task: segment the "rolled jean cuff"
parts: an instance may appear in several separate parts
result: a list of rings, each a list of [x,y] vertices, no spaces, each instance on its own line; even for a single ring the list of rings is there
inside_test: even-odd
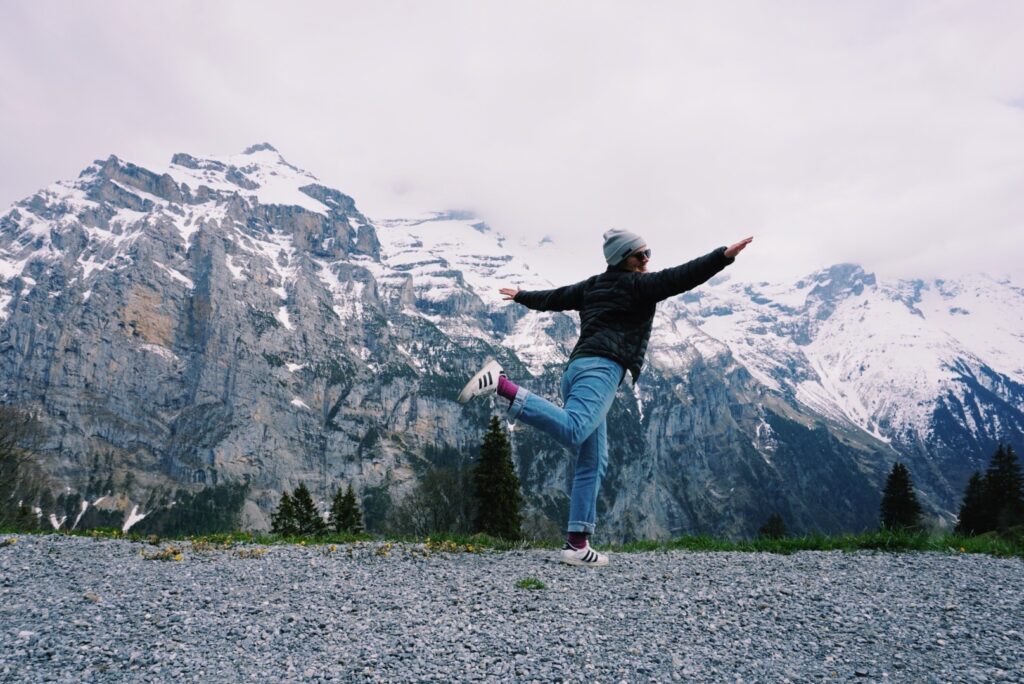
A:
[[[596,528],[595,523],[590,523],[578,521],[570,521],[567,526],[567,532],[593,534]]]
[[[523,410],[526,401],[531,392],[522,387],[519,387],[515,397],[508,410],[507,419],[510,423],[516,421]]]

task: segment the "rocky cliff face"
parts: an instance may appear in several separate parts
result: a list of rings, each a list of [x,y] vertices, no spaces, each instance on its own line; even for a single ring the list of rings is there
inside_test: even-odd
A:
[[[463,356],[429,321],[388,308],[373,273],[381,261],[375,230],[350,199],[288,165],[271,147],[258,145],[228,160],[201,160],[179,154],[161,174],[111,158],[86,169],[76,181],[52,186],[8,211],[0,225],[6,279],[3,326],[0,333],[7,402],[40,410],[50,430],[46,465],[60,483],[80,487],[95,453],[114,454],[113,470],[134,472],[138,487],[246,478],[253,484],[248,523],[261,527],[280,490],[303,481],[325,489],[342,477],[364,483],[409,479],[408,461],[420,447],[442,439],[459,448],[473,444],[479,431],[451,401],[438,401],[418,380],[434,355]],[[428,352],[415,360],[408,349],[420,346]]]
[[[557,377],[577,334],[574,315],[532,313],[501,301],[496,290],[504,282],[530,289],[552,285],[529,267],[532,250],[555,247],[514,245],[471,216],[455,213],[370,222],[348,197],[289,164],[270,145],[257,145],[236,156],[214,160],[176,154],[166,169],[144,169],[112,157],[86,168],[77,180],[54,184],[0,215],[0,373],[5,385],[2,401],[39,411],[48,428],[46,467],[59,484],[81,490],[101,461],[110,472],[134,474],[127,501],[142,502],[153,488],[250,481],[245,524],[263,529],[281,490],[303,481],[324,498],[344,479],[375,501],[403,496],[439,448],[474,454],[495,402],[461,406],[453,400],[465,380],[487,356],[500,357],[511,375],[545,396],[556,397]],[[605,538],[661,537],[696,531],[750,535],[772,512],[781,512],[793,530],[851,530],[874,525],[882,480],[894,459],[908,459],[932,513],[950,519],[967,476],[996,439],[1024,435],[1020,321],[1003,318],[997,343],[952,344],[949,331],[921,336],[907,321],[947,318],[957,325],[991,295],[1022,298],[1013,286],[991,282],[882,285],[856,267],[841,266],[790,287],[736,284],[709,285],[663,305],[640,384],[622,391],[611,415],[612,461],[599,510]],[[570,458],[561,448],[528,427],[513,430],[514,450],[530,507],[561,524],[566,513]]]

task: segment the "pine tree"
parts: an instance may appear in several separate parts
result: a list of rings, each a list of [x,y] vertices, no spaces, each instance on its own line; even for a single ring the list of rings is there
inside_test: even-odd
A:
[[[513,540],[521,538],[521,511],[522,499],[519,480],[512,463],[510,442],[497,417],[492,417],[481,447],[481,458],[474,471],[475,494],[478,502],[476,525],[478,531],[501,538]]]
[[[759,537],[769,539],[781,539],[788,536],[788,532],[784,520],[781,515],[773,512],[759,530]]]
[[[991,524],[990,529],[1006,530],[1011,527],[1024,523],[1024,478],[1016,455],[1011,445],[1004,445],[1000,443],[985,474],[985,492],[988,503],[990,519],[986,521]]]
[[[327,530],[326,525],[316,506],[308,489],[302,482],[292,493],[292,500],[296,530],[296,534],[304,536],[317,536],[325,534]]]
[[[881,524],[884,529],[895,530],[917,530],[920,526],[922,510],[917,500],[908,470],[902,463],[896,462],[887,478],[880,509]]]
[[[285,536],[295,536],[298,532],[295,517],[295,511],[292,498],[286,489],[282,494],[280,503],[276,511],[271,517],[272,524],[271,529],[273,533],[279,534]]]
[[[344,494],[340,488],[337,490],[333,499],[330,513],[329,526],[337,533],[360,534],[363,530],[362,515],[354,492],[350,482]]]
[[[341,488],[337,488],[333,497],[328,520],[328,527],[331,531],[344,534],[345,530],[342,522],[345,516],[344,505],[344,498],[345,494]]]
[[[346,492],[344,502],[344,507],[347,517],[343,519],[345,527],[351,534],[358,534],[364,531],[362,515],[357,498],[352,487],[351,483],[349,483]]]
[[[956,533],[969,536],[983,533],[992,529],[987,518],[991,517],[987,508],[988,499],[985,493],[985,483],[980,472],[976,471],[969,480],[959,512],[957,525],[955,529]]]

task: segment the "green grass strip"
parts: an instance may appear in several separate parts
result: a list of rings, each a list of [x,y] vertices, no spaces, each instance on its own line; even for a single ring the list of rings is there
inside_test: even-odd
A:
[[[712,552],[759,552],[785,555],[805,551],[839,551],[932,552],[986,554],[999,557],[1024,557],[1024,537],[1017,534],[1005,537],[993,533],[972,537],[944,534],[875,531],[858,534],[832,535],[818,534],[778,539],[727,540],[708,536],[685,536],[667,541],[645,540],[616,545],[595,544],[602,549],[620,553],[677,551]],[[480,534],[436,534],[425,538],[409,536],[378,536],[367,534],[329,534],[315,537],[283,536],[263,533],[237,532],[197,536],[172,536],[156,538],[131,533],[125,534],[113,528],[69,532],[63,531],[5,532],[6,535],[16,534],[69,535],[102,539],[124,539],[137,542],[158,541],[190,541],[217,545],[248,544],[272,545],[277,544],[314,545],[377,542],[424,544],[435,550],[476,552],[484,550],[509,551],[532,549],[554,549],[561,546],[561,542],[549,541],[507,540]]]

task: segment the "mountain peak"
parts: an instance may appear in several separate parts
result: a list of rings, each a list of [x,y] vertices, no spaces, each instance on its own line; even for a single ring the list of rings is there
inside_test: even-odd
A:
[[[811,288],[811,293],[824,297],[831,298],[851,294],[857,295],[861,294],[866,286],[870,287],[876,285],[876,279],[874,274],[865,272],[860,265],[852,263],[840,263],[821,270],[814,273],[796,283],[798,289]]]
[[[278,152],[278,150],[270,144],[266,142],[255,144],[250,146],[244,150],[243,154],[250,155],[261,151],[265,151]]]
[[[298,174],[316,180],[313,175],[289,163],[278,150],[268,143],[259,143],[248,147],[241,153],[224,156],[218,155],[205,155],[200,158],[187,153],[175,153],[170,161],[172,165],[197,170],[224,172],[233,170],[237,172],[250,173],[257,169],[265,169],[272,174],[284,173],[288,175]]]

